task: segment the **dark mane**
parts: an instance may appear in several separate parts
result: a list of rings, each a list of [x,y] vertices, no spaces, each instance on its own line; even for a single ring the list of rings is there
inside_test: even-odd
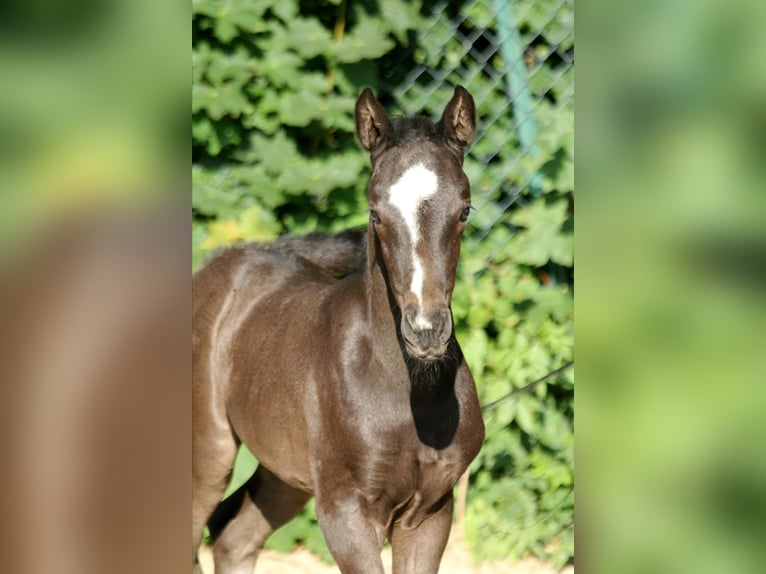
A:
[[[304,236],[283,236],[271,244],[261,245],[268,250],[278,252],[294,257],[320,272],[335,276],[345,276],[362,270],[367,259],[366,246],[367,230],[348,230],[335,234],[314,232]]]
[[[366,230],[354,229],[334,234],[315,232],[302,236],[285,235],[270,243],[240,243],[217,249],[203,262],[201,268],[223,254],[236,251],[252,252],[257,251],[275,253],[295,260],[323,274],[337,277],[344,276],[361,271],[367,258]]]

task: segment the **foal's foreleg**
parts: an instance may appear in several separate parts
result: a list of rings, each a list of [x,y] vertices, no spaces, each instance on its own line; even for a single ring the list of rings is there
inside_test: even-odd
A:
[[[335,494],[329,499],[318,495],[316,503],[317,517],[328,547],[342,574],[385,574],[380,555],[385,535],[385,529],[373,519],[362,497],[349,493]]]
[[[453,511],[453,498],[451,493],[442,500],[438,509],[415,528],[406,528],[403,524],[395,523],[392,527],[390,537],[393,554],[393,574],[436,574],[451,531]]]
[[[264,467],[259,466],[252,478],[237,492],[232,495],[232,499],[240,498],[241,504],[235,517],[226,524],[214,544],[213,549],[216,574],[252,574],[258,554],[268,536],[275,530],[287,522],[301,511],[309,499],[311,495],[287,485]],[[211,532],[213,527],[211,520]]]
[[[192,541],[194,573],[197,574],[201,572],[197,559],[197,550],[202,538],[203,529],[209,518],[221,499],[229,480],[237,450],[237,446],[234,437],[230,435],[218,441],[198,439],[194,441],[193,450],[192,495]]]
[[[237,442],[226,416],[225,406],[219,396],[211,391],[212,383],[209,377],[204,375],[205,369],[198,365],[195,374],[193,398],[192,445],[192,534],[193,566],[195,574],[201,572],[197,558],[197,550],[201,540],[204,527],[220,500],[228,484],[237,451]]]

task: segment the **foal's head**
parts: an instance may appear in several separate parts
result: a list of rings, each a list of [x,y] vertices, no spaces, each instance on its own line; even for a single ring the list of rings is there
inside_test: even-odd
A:
[[[422,118],[390,118],[368,88],[364,90],[357,101],[355,113],[357,133],[362,144],[370,153],[373,171],[368,190],[370,209],[369,231],[379,247],[392,294],[401,312],[401,332],[406,350],[412,358],[428,361],[444,356],[452,333],[452,320],[449,305],[454,284],[461,236],[470,210],[470,188],[468,179],[462,169],[464,148],[472,141],[475,129],[475,109],[472,96],[458,85],[439,122],[433,123]]]

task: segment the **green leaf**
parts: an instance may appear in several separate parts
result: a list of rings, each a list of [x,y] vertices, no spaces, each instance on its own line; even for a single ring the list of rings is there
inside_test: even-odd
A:
[[[522,395],[519,399],[516,414],[516,421],[524,432],[533,436],[537,433],[537,400],[527,395]]]
[[[367,18],[358,23],[341,41],[334,44],[330,52],[338,62],[345,63],[357,62],[361,60],[380,57],[390,50],[395,45],[383,30],[385,28],[381,20],[374,18]]]
[[[280,50],[275,48],[268,51],[268,55],[265,59],[262,66],[263,72],[268,77],[270,82],[276,87],[281,87],[287,85],[292,86],[299,82],[302,75],[300,68],[304,60],[295,53],[287,50]]]
[[[211,119],[218,120],[227,115],[237,118],[244,114],[252,113],[253,109],[248,99],[243,92],[240,84],[232,82],[226,82],[216,87],[205,84],[196,84],[192,86],[192,111],[206,110]]]
[[[238,224],[241,232],[242,239],[246,241],[255,241],[262,242],[274,240],[278,237],[281,230],[281,227],[274,217],[271,211],[264,209],[260,204],[255,204],[240,213]]]
[[[305,127],[314,119],[319,115],[319,108],[322,102],[321,97],[313,93],[303,91],[299,93],[287,93],[281,98],[278,112],[283,123],[290,126]]]
[[[568,201],[564,200],[549,201],[544,198],[539,198],[531,203],[525,208],[516,211],[510,218],[512,223],[526,228],[517,232],[515,236],[511,239],[510,250],[517,261],[539,267],[551,260],[564,265],[572,265],[573,237],[571,233],[562,233],[562,227],[567,218]]]
[[[386,16],[386,22],[399,41],[404,44],[407,42],[407,31],[424,28],[425,20],[420,14],[420,7],[418,2],[414,2],[402,0],[380,0],[380,12]]]
[[[305,59],[310,59],[327,51],[334,43],[330,31],[320,24],[318,20],[313,18],[299,18],[290,19],[287,26],[286,33],[291,37],[300,40],[293,44],[293,48],[301,56]]]
[[[195,165],[192,171],[192,207],[200,213],[211,216],[233,214],[240,204],[241,197],[236,189],[231,186],[230,174],[227,172],[207,170],[201,166]]]
[[[293,163],[299,156],[295,143],[287,137],[284,132],[279,132],[272,137],[266,137],[256,133],[250,138],[250,152],[249,157],[251,161],[261,163],[266,172],[275,174],[282,173],[291,169]]]
[[[470,366],[475,377],[480,377],[483,373],[489,344],[486,332],[482,329],[473,329],[466,338],[461,341],[461,345],[467,361]]]
[[[273,0],[192,0],[193,14],[203,14],[214,19],[216,36],[224,43],[229,42],[242,31],[253,33],[262,32],[265,28],[262,16],[264,12],[271,4]]]

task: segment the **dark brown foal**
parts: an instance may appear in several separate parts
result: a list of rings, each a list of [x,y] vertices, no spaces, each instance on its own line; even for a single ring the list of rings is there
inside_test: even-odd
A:
[[[462,169],[464,147],[472,140],[475,128],[475,105],[467,90],[458,86],[438,123],[419,118],[389,118],[370,90],[364,90],[356,104],[357,135],[371,157],[373,172],[369,186],[370,220],[365,234],[281,239],[272,244],[235,246],[214,257],[193,277],[193,561],[206,523],[210,522],[217,574],[251,574],[258,553],[268,535],[299,512],[312,495],[316,497],[317,517],[330,550],[343,574],[383,574],[380,552],[386,536],[393,546],[394,574],[436,574],[452,526],[452,488],[480,448],[485,435],[474,383],[453,332],[450,306],[461,236],[470,208],[470,185]],[[240,441],[260,460],[258,470],[247,484],[219,506]]]

